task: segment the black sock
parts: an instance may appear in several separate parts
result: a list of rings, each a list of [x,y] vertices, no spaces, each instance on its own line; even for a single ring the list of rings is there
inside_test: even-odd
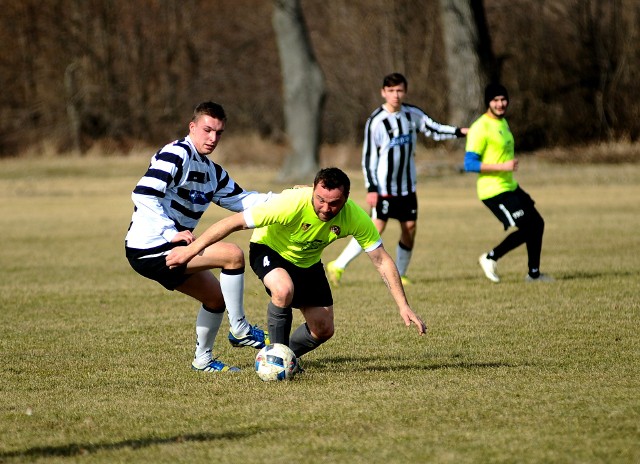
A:
[[[282,308],[275,305],[271,302],[269,302],[267,310],[267,315],[269,338],[271,343],[280,343],[288,346],[293,316],[291,307]]]
[[[290,343],[290,347],[297,357],[309,352],[321,345],[325,340],[321,340],[315,339],[311,334],[306,323],[303,323],[297,328],[291,336]]]

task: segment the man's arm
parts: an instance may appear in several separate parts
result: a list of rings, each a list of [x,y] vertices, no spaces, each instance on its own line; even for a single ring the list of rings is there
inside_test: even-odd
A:
[[[434,120],[421,110],[415,107],[414,111],[418,111],[421,116],[421,123],[420,130],[426,137],[430,137],[437,141],[459,138],[466,136],[468,129],[467,127],[462,128],[455,126],[440,123]]]
[[[516,171],[518,167],[518,160],[514,159],[503,163],[493,164],[482,163],[480,154],[468,150],[465,154],[464,165],[466,172],[493,172]]]
[[[401,280],[395,263],[382,245],[377,248],[367,253],[389,290],[398,307],[401,317],[408,328],[413,321],[416,326],[420,335],[423,335],[426,331],[426,325],[418,315],[413,312],[407,300]]]
[[[362,166],[365,184],[365,187],[369,193],[378,193],[376,172],[379,155],[378,151],[380,147],[377,144],[374,130],[372,127],[372,121],[370,117],[365,124],[364,138],[361,164]]]
[[[234,232],[240,230],[248,229],[243,212],[240,212],[219,221],[210,226],[203,234],[187,246],[174,248],[167,256],[166,263],[169,268],[175,268],[188,262],[195,256],[200,253],[207,247],[218,242]]]

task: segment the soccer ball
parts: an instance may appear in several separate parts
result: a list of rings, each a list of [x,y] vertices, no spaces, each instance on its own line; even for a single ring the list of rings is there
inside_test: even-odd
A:
[[[259,378],[264,381],[276,381],[289,380],[293,379],[297,371],[297,358],[291,349],[283,344],[276,343],[267,345],[260,350],[257,355],[255,361],[255,370]]]

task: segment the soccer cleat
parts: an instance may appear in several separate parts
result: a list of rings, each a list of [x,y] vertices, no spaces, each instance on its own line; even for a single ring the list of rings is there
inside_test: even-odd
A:
[[[538,277],[536,278],[531,277],[528,273],[525,277],[525,282],[529,283],[538,282],[554,282],[555,280],[554,278],[546,274],[540,273]]]
[[[306,370],[302,368],[300,361],[300,360],[298,357],[296,364],[296,365],[293,371],[294,375],[296,375],[303,374],[305,371]]]
[[[329,280],[331,284],[335,286],[339,286],[340,281],[345,270],[337,267],[335,261],[332,261],[327,264],[326,269],[327,275]]]
[[[249,333],[242,337],[236,337],[230,330],[228,337],[230,344],[234,347],[239,347],[250,346],[259,349],[270,343],[268,333],[261,329],[256,326],[250,326]]]
[[[213,359],[206,364],[201,366],[196,364],[195,360],[192,362],[191,369],[195,371],[204,372],[238,372],[241,370],[237,367],[227,365],[217,359]]]
[[[493,282],[496,283],[500,282],[500,278],[497,274],[497,261],[487,258],[487,252],[479,257],[479,263],[486,277]]]
[[[404,287],[408,286],[413,285],[413,282],[406,276],[401,276],[401,281]]]

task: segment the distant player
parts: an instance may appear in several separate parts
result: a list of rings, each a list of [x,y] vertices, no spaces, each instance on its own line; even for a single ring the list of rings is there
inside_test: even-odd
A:
[[[506,88],[499,84],[489,84],[485,90],[486,112],[472,124],[467,135],[465,162],[465,171],[478,173],[477,188],[478,197],[491,211],[503,225],[505,231],[512,227],[516,228],[502,242],[487,253],[482,254],[479,258],[479,263],[486,277],[495,284],[501,281],[497,271],[497,261],[509,252],[526,243],[528,258],[528,272],[525,278],[525,282],[549,282],[555,279],[540,272],[540,261],[544,228],[544,220],[535,207],[533,199],[517,184],[512,173],[518,169],[518,161],[515,157],[513,136],[505,117],[509,102],[509,97]]]
[[[203,249],[217,243],[232,232],[244,229],[254,229],[250,245],[250,260],[253,270],[262,281],[271,298],[267,310],[269,335],[272,342],[289,345],[298,358],[316,348],[334,335],[333,297],[321,260],[322,250],[334,241],[352,235],[367,253],[392,295],[405,325],[415,324],[420,335],[425,333],[426,325],[408,304],[396,265],[384,248],[379,234],[367,213],[349,198],[350,182],[346,174],[335,167],[319,170],[312,187],[286,190],[269,201],[222,220],[211,226],[198,238],[187,246],[174,248],[167,258],[167,264],[171,267],[191,262]],[[293,308],[299,308],[305,320],[290,336]]]
[[[467,129],[438,123],[425,114],[420,108],[404,103],[408,87],[407,80],[402,74],[394,73],[384,77],[381,92],[384,104],[374,111],[366,122],[362,158],[362,164],[367,192],[366,200],[371,209],[371,216],[378,231],[382,234],[389,219],[396,219],[400,222],[401,234],[396,250],[396,264],[405,286],[411,283],[406,274],[409,266],[416,237],[418,209],[416,190],[417,178],[415,163],[415,151],[419,132],[438,141],[465,136]],[[356,240],[351,240],[339,257],[327,265],[327,270],[331,284],[338,285],[348,264],[363,251]]]
[[[236,213],[266,200],[272,195],[245,191],[229,175],[223,168],[208,158],[219,142],[226,125],[226,116],[223,107],[213,102],[203,102],[195,108],[187,136],[161,148],[152,158],[146,174],[140,179],[133,192],[134,212],[125,241],[126,255],[133,269],[142,275],[159,283],[169,290],[177,290],[201,302],[196,321],[196,346],[192,369],[200,371],[213,372],[238,370],[212,357],[213,346],[226,307],[231,328],[228,339],[235,346],[251,346],[258,349],[268,343],[268,335],[262,330],[249,324],[245,317],[243,302],[245,260],[243,250],[231,243],[218,243],[204,249],[186,265],[171,269],[165,264],[165,258],[172,248],[193,242],[195,238],[192,232],[211,202]],[[209,270],[214,268],[221,268],[219,281]]]

